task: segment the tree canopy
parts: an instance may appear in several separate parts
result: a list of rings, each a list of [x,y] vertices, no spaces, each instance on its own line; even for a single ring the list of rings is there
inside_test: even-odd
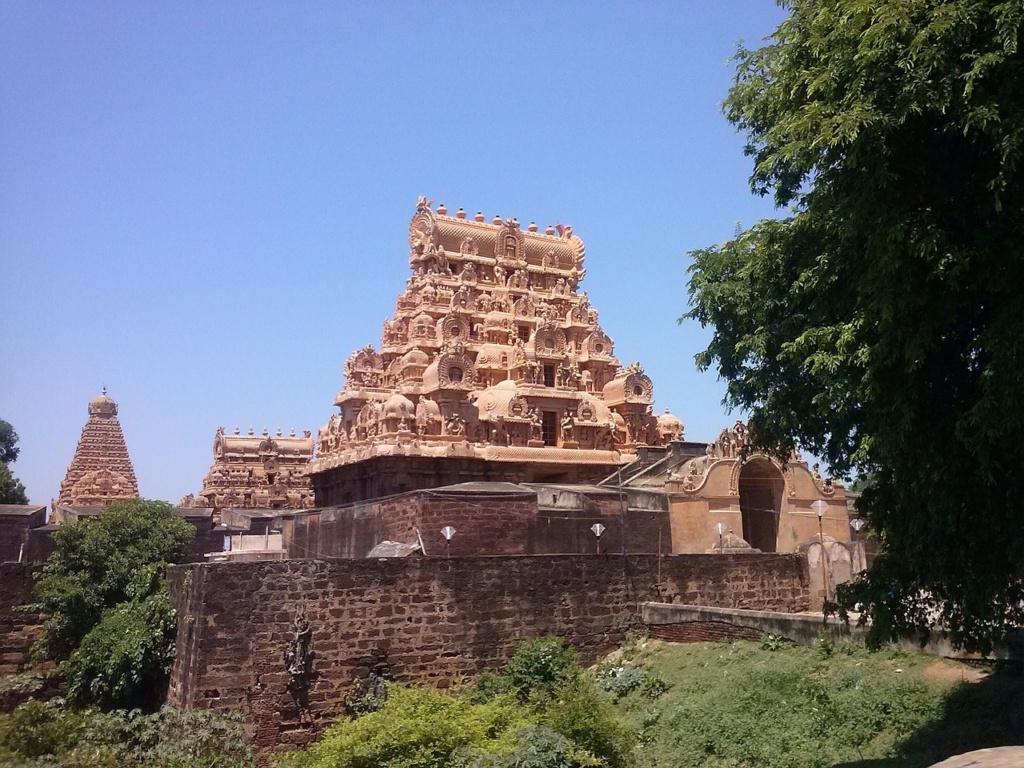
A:
[[[0,419],[0,504],[28,504],[28,499],[23,485],[11,472],[8,465],[16,460],[21,450],[17,447],[18,436],[12,425],[4,420]]]
[[[786,209],[784,219],[761,221],[722,244],[692,253],[689,317],[714,328],[713,340],[697,358],[700,368],[715,366],[727,383],[727,404],[749,410],[755,446],[784,452],[796,444],[824,457],[838,474],[871,476],[858,507],[882,540],[883,550],[864,579],[843,594],[844,607],[859,605],[872,624],[873,641],[924,632],[939,622],[958,644],[985,649],[1022,616],[1024,564],[1024,410],[1024,173],[1024,60],[1018,47],[1024,3],[970,0],[792,0],[788,16],[761,49],[738,51],[736,79],[725,103],[726,115],[747,137],[746,153],[754,159],[751,187]]]
[[[59,662],[68,682],[69,698],[76,703],[93,704],[107,708],[157,705],[162,692],[162,682],[173,656],[175,617],[168,601],[162,571],[165,564],[185,561],[195,530],[165,502],[132,499],[112,503],[96,517],[62,524],[53,534],[56,546],[36,586],[37,605],[49,617],[44,621],[41,648],[47,656]]]

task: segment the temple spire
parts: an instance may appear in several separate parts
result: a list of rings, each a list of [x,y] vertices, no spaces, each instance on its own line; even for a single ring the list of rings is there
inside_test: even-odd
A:
[[[60,488],[57,504],[77,506],[105,506],[116,500],[139,497],[137,483],[117,414],[117,404],[107,395],[105,385],[101,394],[88,404],[88,418],[83,428],[76,450]]]

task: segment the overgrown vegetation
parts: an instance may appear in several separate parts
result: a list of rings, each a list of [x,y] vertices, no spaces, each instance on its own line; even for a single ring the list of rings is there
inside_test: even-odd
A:
[[[823,642],[812,648],[776,642],[737,642],[676,645],[652,643],[625,667],[656,671],[670,687],[664,695],[651,699],[639,685],[620,698],[618,710],[638,735],[637,760],[643,766],[682,768],[821,768],[870,760],[874,768],[912,768],[930,765],[945,757],[985,746],[1019,743],[1024,729],[1024,678],[1007,670],[971,685],[960,681],[963,675],[978,674],[966,667],[923,655],[891,651],[870,652],[861,646]]]
[[[105,709],[154,709],[161,701],[174,646],[175,616],[168,600],[163,571],[166,564],[185,561],[195,530],[165,502],[135,499],[113,503],[96,517],[63,524],[53,535],[57,547],[44,568],[36,589],[39,609],[47,615],[37,651],[58,662],[67,681],[69,702],[78,706],[95,706]]]
[[[253,753],[245,742],[239,718],[203,710],[182,710],[166,707],[148,715],[139,711],[102,713],[96,710],[73,710],[62,707],[59,703],[31,701],[19,706],[11,714],[0,716],[0,765],[9,768],[241,768],[253,765]]]
[[[318,744],[282,759],[282,764],[304,768],[512,768],[583,768],[592,767],[623,768],[631,764],[632,736],[617,716],[609,696],[603,695],[589,675],[579,668],[573,651],[556,638],[540,638],[520,645],[513,657],[500,673],[480,675],[473,685],[450,692],[390,685],[380,708],[333,725]]]

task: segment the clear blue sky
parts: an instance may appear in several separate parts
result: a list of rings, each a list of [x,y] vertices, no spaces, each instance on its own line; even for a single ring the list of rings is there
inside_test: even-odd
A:
[[[750,195],[741,140],[719,111],[732,77],[731,57],[739,40],[753,47],[777,25],[784,13],[769,1],[459,4],[419,2],[0,2],[0,416],[18,429],[22,454],[12,468],[37,504],[55,497],[86,417],[86,404],[105,385],[116,402],[142,495],[174,501],[202,485],[216,427],[312,429],[328,420],[347,352],[378,339],[407,275],[407,226],[418,194],[457,208],[548,224],[571,223],[587,247],[585,287],[623,363],[640,360],[655,383],[656,406],[680,415],[690,439],[710,439],[733,419],[722,408],[723,383],[694,369],[693,356],[707,341],[707,331],[675,320],[686,308],[686,251],[726,240],[737,226],[775,213],[768,201]]]

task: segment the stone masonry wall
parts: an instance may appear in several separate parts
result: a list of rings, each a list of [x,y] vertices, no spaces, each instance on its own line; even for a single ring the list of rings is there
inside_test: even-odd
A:
[[[28,613],[17,610],[17,607],[31,601],[34,582],[32,569],[28,565],[13,563],[0,564],[0,675],[10,674],[25,671],[31,667],[30,654],[31,645],[39,638],[41,631],[41,617],[36,613]]]
[[[639,625],[642,601],[653,600],[785,611],[806,610],[810,598],[805,567],[797,557],[781,555],[704,556],[638,556],[622,557],[571,555],[289,561],[184,565],[170,568],[171,595],[179,616],[176,656],[169,691],[169,703],[185,707],[242,708],[260,748],[302,743],[344,711],[343,699],[355,680],[376,671],[399,681],[446,686],[458,678],[505,662],[519,641],[550,633],[565,638],[589,662],[622,642],[628,629]],[[292,645],[294,619],[302,613],[311,625],[312,674],[306,696],[292,692],[284,654]]]

